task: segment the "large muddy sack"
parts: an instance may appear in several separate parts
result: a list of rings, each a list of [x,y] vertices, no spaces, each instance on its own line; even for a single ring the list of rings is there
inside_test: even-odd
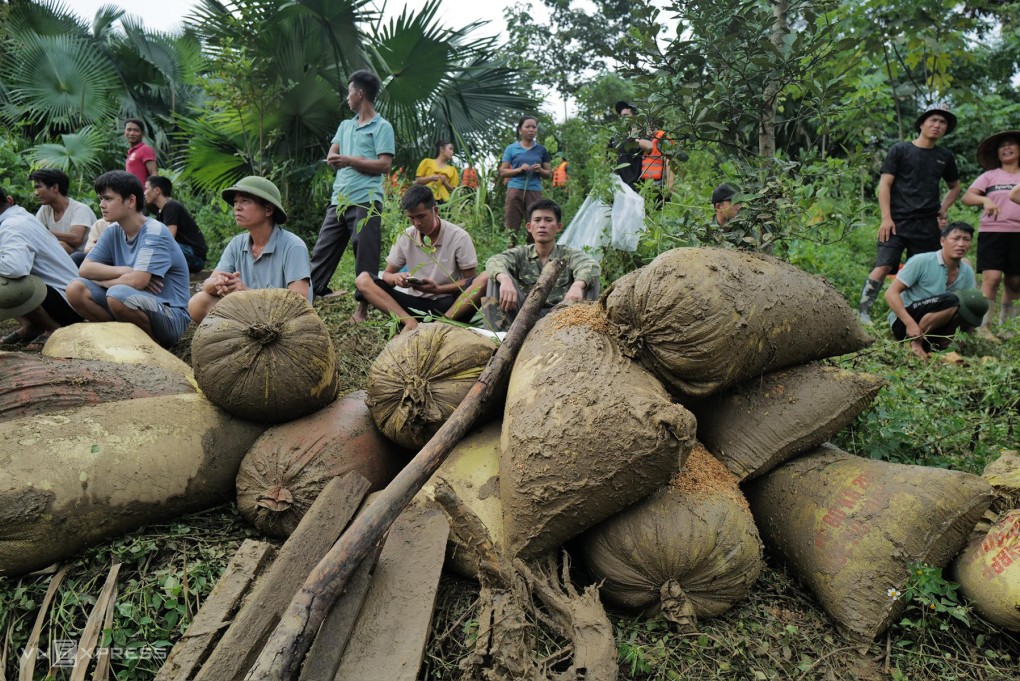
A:
[[[408,449],[416,450],[425,445],[454,411],[475,383],[497,347],[493,341],[467,329],[443,323],[421,324],[413,331],[396,336],[384,348],[371,367],[367,379],[367,404],[378,427],[390,439]]]
[[[673,402],[652,374],[622,355],[596,305],[582,303],[551,313],[534,327],[520,350],[511,373],[502,431],[500,467],[500,494],[503,505],[505,537],[510,554],[528,558],[546,552],[653,492],[672,478],[693,446],[696,424],[690,412]]]
[[[872,403],[885,381],[875,376],[812,363],[790,369],[774,372],[745,382],[726,392],[690,405],[698,423],[698,439],[741,480],[760,476],[787,460],[820,445],[848,425]]]
[[[289,536],[327,483],[334,478],[350,471],[358,472],[371,483],[370,491],[376,491],[388,484],[408,459],[407,455],[379,433],[372,420],[361,392],[340,399],[309,416],[270,428],[256,441],[242,461],[236,480],[238,508],[243,516],[265,534],[278,537]]]
[[[191,367],[158,344],[136,325],[122,322],[80,323],[60,328],[52,334],[40,353],[50,357],[109,361],[121,364],[134,364],[159,367],[188,378],[192,377]]]
[[[228,501],[233,497],[234,481],[242,456],[265,428],[230,416],[197,394],[183,394],[104,404],[0,423],[0,562],[0,575],[14,576],[35,570],[72,555],[79,549],[149,523],[165,521]]]
[[[661,613],[685,631],[693,631],[698,618],[718,616],[746,597],[762,569],[762,547],[751,513],[734,476],[700,444],[696,444],[682,470],[669,484],[654,495],[627,508],[586,533],[582,541],[582,553],[596,581],[601,582],[600,594],[607,603],[651,616]]]
[[[618,333],[623,352],[656,374],[671,391],[682,397],[703,397],[766,372],[861,349],[871,342],[844,298],[824,280],[770,256],[733,250],[701,248],[682,248],[664,252],[647,265],[620,278],[603,294],[600,303]]]
[[[265,423],[283,422],[313,413],[336,399],[338,388],[335,351],[327,329],[306,298],[286,289],[262,289],[237,292],[224,297],[211,311],[195,331],[192,342],[192,363],[198,385],[210,401],[236,416]]]
[[[422,497],[433,498],[436,483],[441,479],[448,485],[462,506],[478,518],[497,551],[504,550],[502,507],[499,494],[499,459],[501,432],[501,422],[495,421],[474,429],[457,444],[437,471],[423,488]],[[465,545],[455,531],[458,525],[458,518],[452,518],[448,549],[448,563],[459,574],[466,577],[476,577],[478,573],[478,561],[476,552]]]
[[[960,592],[977,610],[985,618],[999,627],[1020,633],[1020,509],[1009,511],[979,525],[965,549],[955,560],[953,566],[956,581],[960,584]]]
[[[182,376],[157,366],[122,364],[102,361],[59,359],[34,354],[0,352],[0,421],[84,406],[147,397],[195,392],[192,384]]]
[[[1020,508],[1020,455],[1014,450],[1003,450],[998,459],[986,465],[981,476],[992,485],[995,495],[992,506],[995,511],[1000,512]]]
[[[783,559],[809,588],[840,629],[871,639],[882,633],[903,610],[904,602],[887,597],[888,588],[904,590],[911,564],[920,562],[943,568],[958,553],[991,501],[991,487],[980,477],[967,473],[927,467],[903,465],[861,458],[827,445],[785,464],[747,485],[745,490],[765,546],[773,554]]]

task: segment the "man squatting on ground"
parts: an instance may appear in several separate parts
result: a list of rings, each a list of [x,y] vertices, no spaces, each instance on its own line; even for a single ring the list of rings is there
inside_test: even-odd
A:
[[[386,259],[386,266],[380,277],[370,272],[361,272],[356,279],[357,297],[383,312],[395,314],[405,329],[414,329],[425,314],[464,320],[470,319],[477,308],[484,289],[474,283],[477,265],[476,251],[469,234],[463,228],[439,218],[438,204],[431,188],[427,186],[413,186],[405,193],[400,206],[412,224],[395,241]]]
[[[88,321],[100,322],[117,321],[131,323],[139,327],[163,347],[173,347],[191,321],[188,312],[189,275],[185,258],[170,232],[163,224],[141,213],[144,202],[142,185],[134,175],[125,171],[110,171],[98,177],[95,184],[103,217],[112,223],[102,233],[96,245],[88,254],[79,269],[79,277],[70,282],[67,288],[67,298],[73,309]]]
[[[551,200],[543,199],[533,203],[528,207],[526,228],[534,243],[515,247],[493,256],[487,261],[485,273],[476,280],[476,286],[485,287],[490,279],[499,284],[498,306],[507,318],[494,325],[505,331],[513,320],[524,298],[536,284],[543,268],[550,258],[565,258],[567,263],[552,288],[541,313],[543,317],[555,305],[562,301],[579,301],[584,299],[586,290],[594,289],[600,277],[600,266],[592,257],[583,251],[556,244],[556,239],[563,226],[560,206]],[[486,315],[491,325],[495,320]]]
[[[378,77],[369,71],[359,70],[349,77],[347,103],[355,116],[340,123],[326,158],[327,163],[337,170],[332,198],[313,249],[311,261],[311,282],[315,296],[327,296],[332,293],[329,283],[350,241],[354,250],[356,275],[366,272],[376,275],[380,263],[381,219],[384,176],[389,174],[395,149],[393,127],[375,111],[374,102],[381,87]],[[354,315],[355,321],[364,321],[368,305],[362,301]]]
[[[197,325],[223,297],[237,291],[252,289],[285,288],[311,300],[309,259],[307,248],[302,239],[280,227],[287,219],[278,188],[268,179],[249,175],[221,193],[223,200],[233,207],[235,221],[245,232],[237,235],[227,244],[215,269],[188,303],[189,313]]]
[[[96,219],[92,210],[86,205],[68,196],[69,178],[64,172],[56,169],[43,168],[33,172],[28,176],[33,182],[35,194],[41,205],[36,214],[36,218],[58,239],[63,249],[69,254],[80,252],[85,243],[87,232]]]
[[[922,113],[915,122],[918,137],[910,142],[897,142],[890,150],[881,168],[878,196],[882,219],[878,234],[875,266],[864,285],[859,305],[859,312],[862,323],[871,323],[870,310],[882,287],[885,277],[899,265],[903,250],[907,251],[908,260],[916,254],[940,249],[938,218],[944,216],[960,192],[959,174],[953,154],[947,149],[936,146],[937,142],[956,127],[956,117],[945,108],[935,107]],[[948,191],[939,203],[939,179],[946,180]]]
[[[50,333],[61,327],[82,321],[81,317],[68,305],[66,298],[67,284],[78,275],[76,266],[58,241],[37,218],[15,204],[4,188],[0,188],[0,287],[11,292],[18,288],[22,294],[9,296],[0,291],[0,312],[4,313],[3,318],[16,317],[20,324],[19,328],[3,338],[0,343],[11,345],[44,344]],[[19,299],[17,305],[12,306],[4,303],[13,302],[15,298]]]
[[[911,349],[918,357],[927,358],[931,349],[944,349],[948,344],[948,337],[958,329],[969,331],[979,325],[988,307],[987,301],[976,287],[974,270],[963,260],[971,245],[974,229],[964,222],[953,222],[943,230],[938,251],[919,254],[908,260],[884,295],[890,309],[889,320],[894,337],[898,340],[911,339]]]

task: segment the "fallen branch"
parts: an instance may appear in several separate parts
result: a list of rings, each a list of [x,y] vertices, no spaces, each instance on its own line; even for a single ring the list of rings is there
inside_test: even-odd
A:
[[[297,677],[300,666],[323,620],[366,554],[383,536],[394,520],[440,466],[450,452],[483,412],[495,389],[507,376],[520,347],[538,318],[542,306],[565,264],[563,258],[547,262],[536,285],[526,298],[508,334],[468,394],[444,425],[415,457],[352,524],[315,568],[293,599],[246,679],[250,681],[287,681]]]

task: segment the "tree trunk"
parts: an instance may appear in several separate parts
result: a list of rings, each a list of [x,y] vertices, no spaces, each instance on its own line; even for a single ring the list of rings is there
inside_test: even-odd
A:
[[[778,99],[781,92],[781,81],[771,81],[766,85],[763,97],[763,107],[761,117],[759,121],[759,156],[763,159],[772,159],[776,153],[776,127],[778,103]],[[789,33],[788,8],[788,0],[772,0],[773,10],[775,19],[770,32],[770,41],[778,51],[782,51],[786,35]]]

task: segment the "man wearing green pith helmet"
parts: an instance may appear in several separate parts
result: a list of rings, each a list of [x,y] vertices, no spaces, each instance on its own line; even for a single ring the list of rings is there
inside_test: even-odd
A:
[[[194,295],[189,302],[189,311],[195,323],[200,323],[221,298],[236,291],[271,288],[287,288],[311,300],[309,257],[307,247],[302,239],[280,227],[288,220],[278,188],[269,179],[249,175],[222,192],[222,197],[233,209],[236,222],[246,232],[236,236],[229,242],[212,274],[202,285],[202,290]]]

